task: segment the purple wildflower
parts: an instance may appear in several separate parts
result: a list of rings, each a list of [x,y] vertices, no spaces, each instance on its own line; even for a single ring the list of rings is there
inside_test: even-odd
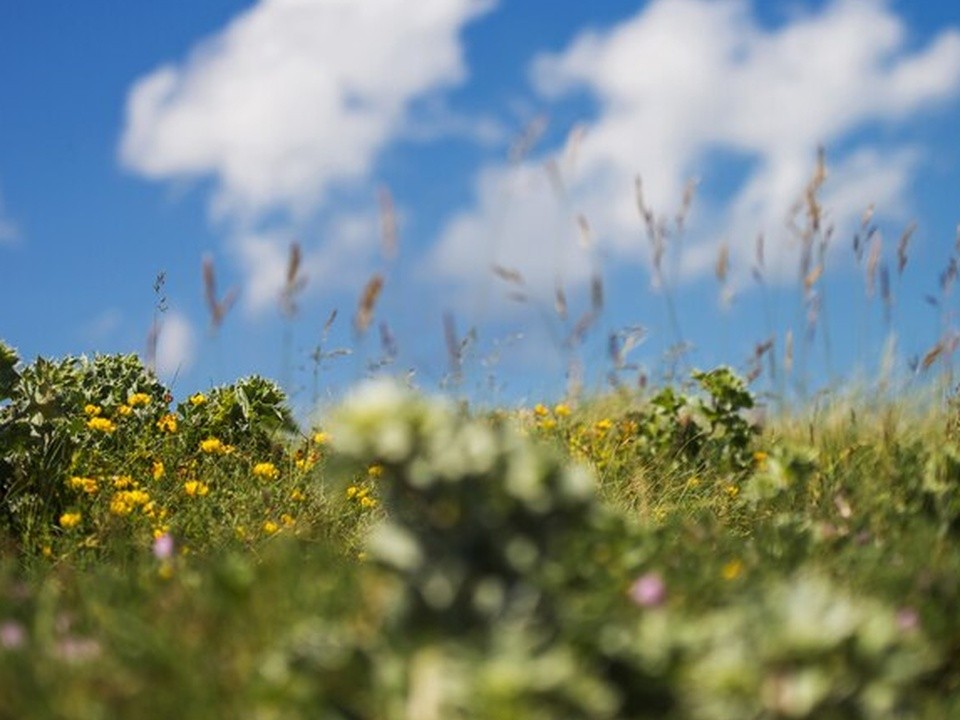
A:
[[[167,560],[172,557],[174,549],[174,542],[172,537],[169,533],[165,533],[154,539],[153,547],[153,555],[159,560]]]
[[[666,586],[660,574],[652,570],[640,576],[631,586],[628,593],[632,601],[642,607],[656,607],[662,604],[666,599]]]

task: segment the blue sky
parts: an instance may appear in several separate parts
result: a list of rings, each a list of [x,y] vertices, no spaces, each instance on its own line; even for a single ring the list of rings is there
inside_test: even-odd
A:
[[[301,408],[336,391],[384,359],[379,327],[384,322],[399,351],[386,368],[434,386],[450,371],[443,317],[450,316],[458,343],[477,330],[463,357],[464,390],[480,396],[495,378],[497,398],[537,399],[562,393],[569,362],[578,361],[588,387],[600,387],[610,369],[609,336],[642,325],[644,340],[627,355],[622,381],[663,374],[663,353],[680,339],[693,345],[683,364],[704,367],[724,361],[743,369],[756,343],[772,338],[780,379],[760,376],[757,389],[774,389],[874,374],[891,329],[896,332],[895,366],[908,375],[908,361],[951,337],[956,296],[941,296],[939,278],[954,254],[960,202],[960,9],[955,2],[676,0],[590,3],[536,0],[285,0],[78,4],[40,1],[0,5],[0,336],[29,358],[73,353],[144,352],[151,325],[159,319],[158,371],[179,396],[254,372],[283,381]],[[802,284],[800,228],[790,231],[786,221],[814,175],[818,146],[826,149],[827,175],[818,191],[826,215]],[[212,259],[220,297],[236,287],[239,299],[214,331],[200,274],[204,256]],[[637,206],[636,177],[642,177],[644,203],[669,229],[658,274]],[[352,322],[363,286],[375,272],[386,280],[370,328],[358,337]],[[284,317],[279,303],[292,241],[303,249],[296,314]],[[594,279],[602,279],[604,305],[575,351],[563,343],[590,307]],[[870,205],[876,229],[857,260],[851,241]],[[383,250],[384,192],[391,198],[398,253]],[[674,218],[692,179],[697,189],[679,240]],[[324,361],[315,387],[311,354],[318,347],[352,353]],[[913,221],[906,268],[898,272],[897,240]],[[165,310],[158,313],[153,281],[163,271]],[[762,284],[755,279],[758,233],[764,234]],[[885,319],[882,274],[889,276],[890,324]],[[789,333],[794,346],[791,377],[783,365]],[[820,270],[818,247],[827,226],[833,227]],[[558,286],[568,302],[566,319],[555,308]],[[814,338],[805,340],[809,312],[818,314]],[[678,323],[669,321],[667,301],[675,303]],[[324,337],[324,323],[336,308],[338,316]]]

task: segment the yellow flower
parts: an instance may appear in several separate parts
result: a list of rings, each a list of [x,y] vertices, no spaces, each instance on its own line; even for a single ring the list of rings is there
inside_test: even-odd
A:
[[[538,426],[542,429],[547,430],[551,430],[557,427],[557,421],[553,418],[545,418],[538,423]]]
[[[131,414],[132,410],[131,405],[122,404],[117,407],[117,414],[120,416],[127,416]]]
[[[209,492],[209,486],[202,482],[196,480],[192,480],[184,483],[183,487],[186,494],[191,497],[205,497]]]
[[[97,492],[98,488],[97,479],[75,476],[68,479],[67,484],[71,489],[83,491],[84,493],[93,494]]]
[[[115,489],[122,490],[136,485],[136,484],[132,477],[128,475],[121,476],[115,476],[113,479],[113,485]]]
[[[88,420],[87,425],[89,429],[108,433],[113,433],[116,429],[116,425],[110,419],[94,416]]]
[[[80,522],[83,516],[78,512],[67,512],[60,515],[59,522],[60,526],[66,529],[75,528]]]
[[[279,471],[272,462],[261,462],[255,464],[252,470],[253,476],[263,479],[275,480],[279,476]]]
[[[262,528],[263,532],[268,535],[274,534],[279,531],[279,526],[275,522],[268,520],[263,523]]]
[[[295,525],[295,519],[289,514],[285,513],[282,514],[280,519],[282,524],[287,527],[291,527],[291,526]]]
[[[121,492],[114,495],[110,504],[110,512],[115,515],[122,516],[128,515],[132,511],[133,507],[127,500],[125,497],[125,493]]]
[[[196,407],[204,404],[207,402],[207,398],[201,393],[197,393],[189,397],[189,402],[192,406]]]
[[[724,486],[724,490],[730,498],[736,498],[740,492],[740,488],[737,486],[732,484],[728,484]]]
[[[200,442],[199,449],[203,452],[209,454],[224,454],[226,451],[226,447],[219,438],[210,437]]]
[[[149,404],[151,400],[150,396],[145,393],[139,392],[131,395],[128,399],[128,404],[133,407],[145,406]]]
[[[548,415],[549,411],[547,407],[541,403],[537,403],[533,409],[533,412],[536,417],[544,417]]]
[[[383,466],[379,464],[373,464],[368,467],[367,473],[369,477],[374,478],[378,478],[382,476],[383,472]]]
[[[175,415],[169,413],[162,416],[157,422],[158,429],[164,432],[171,433],[171,434],[177,432],[177,419]]]
[[[354,498],[361,490],[356,486],[351,486],[346,489],[346,495],[348,499]]]
[[[122,493],[127,501],[134,506],[141,506],[146,507],[150,502],[150,497],[147,492],[139,489],[126,491]]]
[[[243,540],[247,539],[248,535],[245,526],[241,525],[235,526],[235,535],[239,540]]]
[[[295,460],[295,467],[299,470],[307,471],[315,465],[317,458],[313,453],[311,453],[304,457],[297,457]]]
[[[321,431],[317,431],[313,436],[313,442],[318,445],[322,445],[327,443],[329,441],[329,437],[327,433]]]
[[[613,427],[613,423],[610,419],[604,418],[599,421],[595,424],[595,428],[598,432],[603,433],[609,430]]]
[[[767,453],[763,451],[756,451],[753,456],[755,462],[759,469],[763,469],[766,465],[768,457]]]
[[[110,507],[110,512],[115,515],[121,516],[125,516],[129,514],[138,506],[145,506],[150,500],[149,495],[145,492],[141,490],[133,490],[129,491],[122,491],[115,493],[111,500]]]
[[[360,498],[360,506],[367,509],[371,508],[376,507],[377,503],[375,499],[365,495]]]
[[[567,417],[572,413],[568,405],[564,403],[558,403],[554,408],[554,414],[560,417]]]
[[[743,571],[743,563],[738,559],[734,559],[725,564],[722,569],[722,575],[725,580],[732,581],[741,575]]]
[[[291,499],[297,502],[303,502],[306,498],[305,494],[299,489],[294,489],[290,495]]]
[[[169,526],[158,526],[153,529],[152,533],[153,539],[158,539],[166,535],[169,531]]]
[[[92,404],[86,404],[84,407],[84,413],[90,416],[94,417],[100,415],[102,411],[100,407],[96,405]]]
[[[157,460],[152,463],[151,474],[154,480],[160,480],[164,475],[165,471],[164,462]]]

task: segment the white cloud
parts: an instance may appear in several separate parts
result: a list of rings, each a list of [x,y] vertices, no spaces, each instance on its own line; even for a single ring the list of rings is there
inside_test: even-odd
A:
[[[493,6],[491,0],[264,0],[232,21],[222,32],[202,42],[182,64],[164,66],[138,81],[130,92],[120,152],[123,164],[149,178],[213,177],[216,185],[214,213],[234,219],[255,220],[274,210],[305,216],[321,204],[335,185],[366,179],[378,152],[400,132],[411,102],[465,78],[460,31],[468,21]]]
[[[476,116],[459,113],[453,110],[439,97],[435,97],[421,107],[415,108],[409,113],[399,134],[403,139],[421,142],[430,142],[445,138],[460,138],[488,147],[503,144],[509,137],[509,133],[505,125],[492,116]]]
[[[901,210],[920,151],[911,146],[871,146],[856,133],[875,124],[906,123],[919,112],[960,93],[960,32],[944,31],[925,46],[912,50],[907,27],[882,1],[836,0],[820,11],[796,16],[775,29],[760,25],[746,0],[655,0],[634,16],[605,32],[585,31],[563,52],[539,57],[530,69],[534,86],[544,100],[557,100],[585,91],[597,100],[598,112],[577,149],[577,169],[564,174],[571,207],[561,208],[543,174],[542,159],[482,168],[476,182],[476,205],[450,220],[431,258],[431,269],[469,286],[490,284],[488,266],[495,261],[513,266],[545,287],[553,284],[555,265],[570,281],[584,280],[588,264],[568,261],[577,231],[570,217],[581,211],[589,218],[602,254],[644,263],[650,257],[636,208],[634,177],[642,174],[647,202],[669,217],[679,205],[687,177],[701,173],[712,151],[731,153],[749,162],[750,169],[726,207],[711,206],[710,198],[698,202],[682,268],[688,278],[711,270],[719,241],[728,240],[734,271],[746,272],[752,261],[756,234],[763,230],[771,240],[782,236],[786,216],[812,174],[817,145],[826,144],[832,172],[823,191],[840,231],[872,201],[887,212]],[[784,273],[795,266],[788,243],[768,244],[768,259]]]
[[[161,319],[161,329],[158,339],[156,357],[156,369],[159,376],[169,378],[186,371],[194,362],[196,350],[196,332],[190,321],[181,313],[174,311],[167,311]]]

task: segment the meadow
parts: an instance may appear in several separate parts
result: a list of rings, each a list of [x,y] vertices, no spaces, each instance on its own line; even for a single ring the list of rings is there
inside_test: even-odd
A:
[[[944,718],[960,715],[960,552],[960,427],[956,405],[835,397],[799,414],[768,417],[761,427],[749,413],[755,401],[744,380],[727,368],[693,374],[685,383],[642,393],[627,390],[530,408],[481,410],[383,378],[361,385],[312,429],[297,428],[278,385],[257,376],[191,395],[178,404],[135,355],[20,362],[12,348],[2,346],[0,432],[3,514],[0,596],[0,716],[12,718],[192,717],[313,718]]]
[[[789,402],[756,389],[761,373],[785,378],[793,361],[792,334],[775,361],[772,339],[760,343],[744,368],[693,369],[675,357],[659,382],[626,362],[639,337],[631,328],[609,335],[610,383],[587,393],[580,384],[584,342],[605,309],[602,277],[594,277],[585,314],[575,320],[559,287],[555,307],[566,327],[567,396],[519,406],[477,404],[448,391],[428,393],[380,366],[312,422],[298,421],[282,386],[258,375],[175,397],[138,355],[23,359],[0,341],[0,718],[327,718],[331,720],[570,719],[658,718],[672,720],[960,718],[960,408],[948,369],[957,334],[949,332],[912,365],[913,376],[940,374],[899,391],[886,376],[859,392],[851,384]],[[828,237],[817,195],[825,174],[822,159],[801,206],[801,306],[816,325]],[[637,195],[670,323],[682,341],[665,259],[671,237],[641,199]],[[867,215],[856,256],[889,309],[889,275]],[[359,333],[370,327],[384,280],[375,274],[362,290],[354,324]],[[465,343],[448,318],[444,324],[452,377],[463,372]],[[289,316],[302,285],[295,245],[282,303]],[[208,301],[215,328],[230,308],[213,291],[213,267],[207,263]],[[520,273],[495,265],[493,273],[517,295],[525,288]],[[943,303],[957,274],[956,255],[939,280]],[[715,273],[722,289],[729,269],[722,247]],[[910,228],[897,246],[899,273],[905,264]],[[327,355],[317,346],[314,378]],[[763,253],[759,244],[756,273],[762,281]]]

